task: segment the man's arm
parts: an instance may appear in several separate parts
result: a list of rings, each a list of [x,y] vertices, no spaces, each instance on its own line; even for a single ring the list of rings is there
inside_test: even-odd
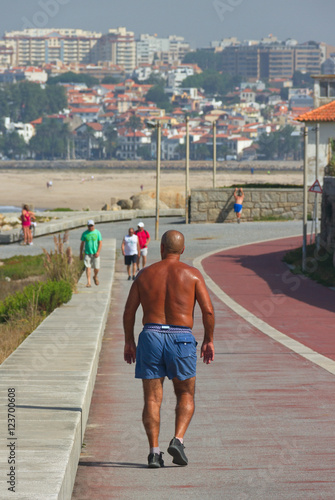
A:
[[[150,242],[151,238],[150,239],[150,234],[146,231],[147,238],[146,240],[146,244],[147,246]]]
[[[123,325],[125,337],[124,356],[124,360],[129,364],[136,361],[136,346],[134,336],[134,326],[135,322],[136,312],[140,304],[140,300],[136,280],[131,287],[125,307],[123,317]]]
[[[202,312],[202,317],[204,329],[204,339],[201,348],[201,353],[200,355],[203,359],[204,363],[209,364],[214,360],[214,347],[213,340],[215,320],[213,306],[205,283],[203,277],[200,272],[197,272],[197,280],[195,290],[196,295],[196,299],[199,304],[200,308]]]
[[[140,256],[140,247],[138,235],[137,237],[137,255]]]
[[[102,245],[102,240],[99,241],[98,249],[95,255],[96,258],[99,257]]]
[[[124,256],[125,255],[124,251],[125,245],[125,239],[123,238],[121,246],[122,255]]]
[[[235,200],[237,200],[237,188],[238,190],[237,186],[234,191],[233,197],[234,195]]]
[[[84,259],[83,258],[84,240],[83,242],[82,240],[80,247],[80,260]]]

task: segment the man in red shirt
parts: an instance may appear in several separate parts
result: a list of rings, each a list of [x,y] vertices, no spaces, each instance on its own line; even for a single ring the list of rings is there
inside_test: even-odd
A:
[[[140,257],[142,257],[142,267],[143,269],[146,265],[148,249],[147,246],[149,244],[150,240],[150,234],[144,229],[144,225],[143,221],[138,223],[138,228],[135,232],[135,233],[138,237],[140,246],[140,254],[138,257],[137,268],[139,271],[140,267]]]

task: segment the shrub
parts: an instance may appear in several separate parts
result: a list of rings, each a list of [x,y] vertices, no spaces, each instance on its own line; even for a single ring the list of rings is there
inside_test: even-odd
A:
[[[54,237],[54,244],[55,248],[54,252],[43,249],[44,255],[44,264],[47,277],[51,280],[55,280],[59,281],[61,280],[69,282],[74,290],[78,280],[78,278],[82,271],[82,263],[74,258],[72,254],[72,250],[69,246],[65,248],[65,244],[68,240],[68,230],[63,236],[59,235]]]
[[[22,292],[18,292],[7,297],[4,301],[0,302],[0,322],[5,322],[18,315],[26,313],[36,304],[37,309],[42,312],[49,314],[57,307],[64,303],[68,302],[72,296],[72,289],[70,283],[63,281],[50,281],[50,280],[44,283],[37,283],[27,286]]]

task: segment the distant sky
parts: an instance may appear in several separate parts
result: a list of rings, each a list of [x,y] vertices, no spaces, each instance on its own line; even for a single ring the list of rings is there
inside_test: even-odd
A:
[[[271,33],[280,39],[295,38],[300,42],[311,40],[322,41],[335,46],[335,31],[334,26],[335,0],[160,0],[0,0],[1,13],[0,20],[0,37],[6,31],[17,30],[30,26],[52,28],[70,27],[105,32],[110,28],[125,26],[137,35],[141,33],[156,33],[160,37],[165,37],[170,34],[182,35],[194,48],[209,46],[210,41],[235,36],[241,40],[248,39],[259,39]]]

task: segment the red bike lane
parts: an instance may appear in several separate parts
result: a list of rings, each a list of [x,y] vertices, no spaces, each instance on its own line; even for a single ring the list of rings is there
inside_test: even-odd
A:
[[[335,361],[335,291],[302,276],[293,275],[288,267],[282,260],[287,252],[302,245],[302,237],[290,238],[263,242],[225,250],[212,255],[204,259],[202,263],[204,270],[221,289],[242,307],[274,328],[318,353]],[[317,254],[314,260],[307,263],[311,266],[318,266],[318,259]]]

